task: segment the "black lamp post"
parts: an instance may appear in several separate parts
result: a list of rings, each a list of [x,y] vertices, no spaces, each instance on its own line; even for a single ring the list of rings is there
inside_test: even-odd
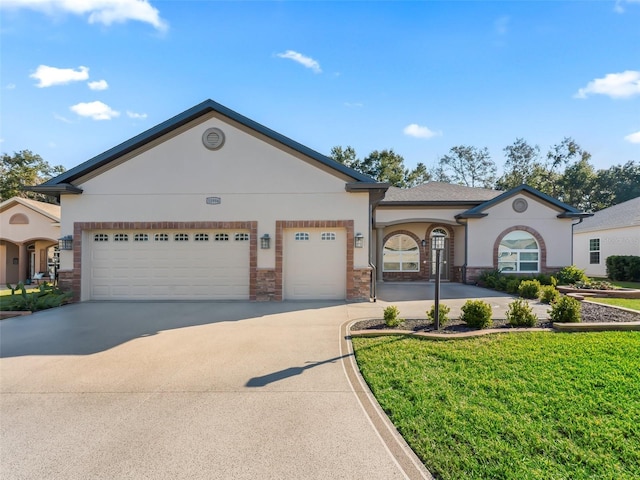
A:
[[[441,255],[445,247],[445,236],[438,232],[433,232],[431,240],[432,248],[435,252],[436,259],[435,260],[435,293],[434,316],[436,330],[440,329],[439,307],[440,299],[440,277]]]

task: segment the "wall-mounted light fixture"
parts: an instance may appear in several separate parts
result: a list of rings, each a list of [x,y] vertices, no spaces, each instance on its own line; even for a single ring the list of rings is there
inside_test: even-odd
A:
[[[269,234],[264,234],[261,238],[260,236],[260,241],[261,249],[269,249],[270,247],[270,238]]]
[[[73,236],[71,235],[67,235],[65,236],[60,238],[59,241],[59,250],[72,250],[73,248]]]
[[[355,237],[354,238],[354,244],[355,248],[363,248],[364,244],[364,237],[362,233],[356,233]]]

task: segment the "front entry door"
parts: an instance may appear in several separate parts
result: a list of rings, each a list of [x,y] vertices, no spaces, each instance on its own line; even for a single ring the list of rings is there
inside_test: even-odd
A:
[[[441,280],[450,280],[450,239],[446,231],[441,228],[435,228],[432,233],[438,233],[446,237],[445,239],[444,248],[440,255],[441,260],[440,275]],[[435,280],[436,268],[436,251],[432,249],[431,252],[431,280]]]

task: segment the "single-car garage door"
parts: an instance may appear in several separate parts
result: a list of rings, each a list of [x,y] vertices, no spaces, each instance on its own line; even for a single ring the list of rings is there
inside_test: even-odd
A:
[[[89,231],[90,257],[89,273],[90,283],[90,298],[96,300],[123,299],[249,299],[250,257],[248,231],[212,230],[195,231],[191,230],[139,230],[119,231]]]
[[[346,299],[346,230],[338,228],[317,229],[313,228],[284,229],[283,262],[283,286],[285,299]]]

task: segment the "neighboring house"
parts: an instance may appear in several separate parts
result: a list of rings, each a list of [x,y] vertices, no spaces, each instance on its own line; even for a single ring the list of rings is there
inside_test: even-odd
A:
[[[40,274],[47,276],[55,274],[56,254],[58,242],[60,235],[60,206],[18,197],[14,197],[0,203],[0,285],[14,284],[32,279]]]
[[[640,197],[636,198],[602,210],[597,212],[574,227],[573,239],[574,251],[574,262],[576,266],[584,270],[588,276],[599,277],[606,277],[606,258],[613,255],[631,255],[640,256]]]
[[[72,250],[61,252],[60,283],[72,288],[79,299],[245,299],[249,300],[322,299],[369,300],[375,268],[379,279],[431,279],[431,252],[420,244],[434,233],[447,235],[448,246],[443,275],[447,280],[473,280],[482,269],[497,267],[516,272],[546,272],[571,263],[571,223],[584,214],[525,185],[506,193],[433,183],[407,190],[395,189],[348,168],[213,101],[208,100],[33,189],[60,197],[63,212],[61,235],[73,237]]]

